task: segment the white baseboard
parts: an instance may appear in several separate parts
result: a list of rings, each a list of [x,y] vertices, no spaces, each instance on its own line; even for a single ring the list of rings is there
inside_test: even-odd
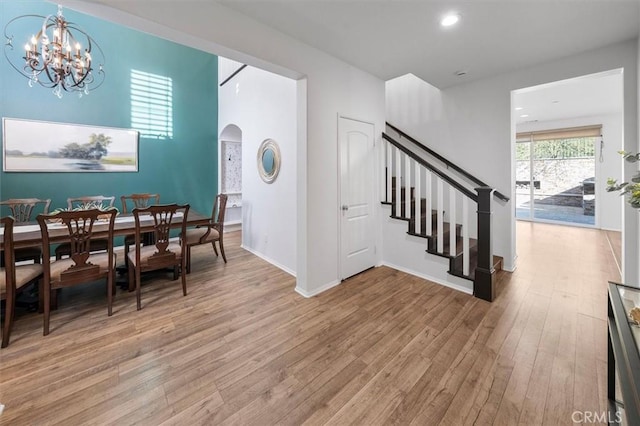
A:
[[[312,292],[308,292],[296,286],[295,291],[301,295],[306,298],[310,298],[330,289],[338,285],[343,281],[340,280],[336,280],[336,281],[328,283],[315,290]]]
[[[383,265],[397,270],[429,281],[433,282],[437,284],[442,285],[467,294],[473,294],[473,290],[466,287],[460,284],[458,284],[430,276],[416,271],[387,262],[383,262]],[[461,278],[454,277],[462,281],[468,281]]]
[[[224,224],[224,233],[233,232],[237,231],[242,230],[242,223],[240,222],[236,222],[238,223],[234,223]]]
[[[254,250],[243,245],[240,247],[247,251],[275,266],[294,277],[296,277],[296,272],[263,254]]]
[[[518,256],[516,255],[510,263],[511,264],[507,264],[505,259],[503,257],[502,268],[503,270],[507,272],[514,273],[517,268],[517,262]]]
[[[512,267],[507,267],[503,262],[502,270],[506,271],[507,272],[512,273],[516,271],[517,267],[518,266],[514,264]]]

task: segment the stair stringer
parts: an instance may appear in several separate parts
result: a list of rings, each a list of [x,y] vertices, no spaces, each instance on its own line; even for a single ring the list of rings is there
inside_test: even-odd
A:
[[[450,262],[448,258],[426,252],[427,246],[427,239],[407,234],[407,222],[389,217],[391,213],[391,205],[381,205],[382,237],[382,264],[404,272],[468,294],[473,294],[473,282],[453,275],[449,273]]]

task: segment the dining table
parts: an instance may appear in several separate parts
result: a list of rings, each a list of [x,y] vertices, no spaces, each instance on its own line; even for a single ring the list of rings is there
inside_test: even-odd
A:
[[[42,236],[39,224],[34,221],[15,224],[13,230],[14,248],[42,246]],[[129,235],[135,233],[135,219],[133,213],[124,213],[116,215],[114,226],[114,237]],[[68,226],[52,221],[48,226],[50,243],[55,244],[68,241]],[[190,209],[187,215],[187,227],[205,225],[210,221],[211,217]],[[93,232],[97,237],[108,237],[108,221],[104,220],[94,221]],[[153,231],[154,222],[152,216],[140,216],[141,233]],[[182,223],[180,214],[174,215],[172,223],[176,228],[180,228]],[[117,284],[123,288],[131,289],[124,274],[121,280],[117,280]],[[38,300],[30,300],[25,303],[32,311],[38,303]],[[0,250],[4,249],[4,232],[0,230]],[[127,272],[120,270],[123,268],[118,268],[120,273]],[[144,245],[149,243],[143,240]]]
[[[15,225],[13,230],[14,244],[14,248],[33,247],[42,245],[42,237],[40,228],[37,222],[24,222]],[[115,221],[114,228],[114,237],[128,235],[135,233],[135,220],[132,213],[117,214]],[[48,224],[50,243],[54,244],[66,241],[68,240],[68,233],[66,225],[54,222]],[[210,220],[210,216],[202,214],[190,209],[187,216],[187,227],[207,224]],[[108,235],[108,222],[99,220],[94,223],[93,230],[94,235],[98,237]],[[145,217],[141,215],[141,233],[152,231],[154,223],[151,216]],[[173,219],[176,228],[180,228],[182,220],[177,214]],[[3,232],[0,232],[0,249],[3,249]]]

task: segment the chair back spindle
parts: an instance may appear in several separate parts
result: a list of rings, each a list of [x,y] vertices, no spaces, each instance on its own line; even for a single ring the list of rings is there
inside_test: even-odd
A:
[[[67,208],[70,210],[78,208],[85,210],[94,209],[105,209],[110,208],[114,206],[115,196],[108,196],[99,195],[95,196],[84,196],[72,198],[67,198]]]
[[[80,210],[89,210],[96,209],[105,211],[111,209],[117,212],[113,205],[115,200],[115,196],[108,196],[98,195],[96,196],[85,196],[67,199],[67,207],[69,211]],[[63,243],[58,246],[55,251],[56,259],[60,259],[66,256],[71,256],[71,250],[68,243]],[[104,239],[92,239],[91,251],[102,251],[107,249],[108,242]]]
[[[128,195],[124,195],[120,197],[122,205],[122,212],[126,213],[134,209],[129,209],[129,205],[133,206],[133,208],[145,208],[151,205],[159,204],[160,200],[160,194],[142,193],[136,193]]]
[[[42,206],[42,213],[47,215],[51,201],[50,199],[26,198],[20,199],[10,199],[0,202],[0,206],[4,205],[8,207],[16,223],[19,223],[31,221],[33,212],[40,206]]]
[[[44,214],[48,214],[51,199],[26,198],[14,199],[10,199],[0,202],[0,207],[5,206],[9,209],[11,215],[16,223],[30,222],[34,213],[40,212]],[[40,247],[26,247],[17,249],[14,254],[14,261],[32,261],[40,264],[42,251]],[[0,263],[4,265],[4,259]]]

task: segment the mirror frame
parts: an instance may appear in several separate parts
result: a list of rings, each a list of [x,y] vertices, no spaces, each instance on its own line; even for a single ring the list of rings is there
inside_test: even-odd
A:
[[[257,153],[257,166],[259,175],[263,181],[269,184],[274,182],[279,173],[281,165],[281,156],[278,144],[274,139],[266,139],[261,144]],[[273,154],[273,161],[274,163],[272,172],[268,173],[264,168],[263,159],[264,154],[267,150],[271,150]]]

